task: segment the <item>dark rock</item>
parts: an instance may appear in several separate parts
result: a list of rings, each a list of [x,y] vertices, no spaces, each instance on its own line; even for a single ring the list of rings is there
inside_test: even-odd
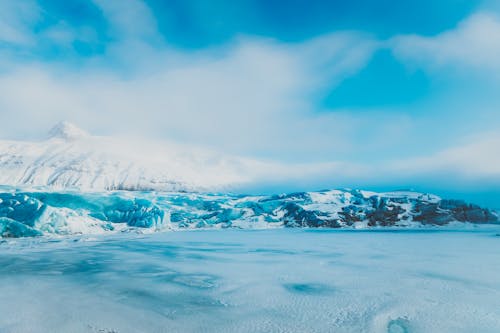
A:
[[[378,225],[383,226],[392,226],[396,224],[399,220],[399,215],[405,211],[399,206],[391,205],[380,205],[376,209],[372,211],[367,213],[367,218],[369,221],[369,225],[372,226]]]
[[[293,202],[286,202],[283,208],[285,214],[283,219],[285,227],[324,227],[325,225],[324,221],[318,218],[318,217],[315,213],[311,211],[307,211],[297,204]]]

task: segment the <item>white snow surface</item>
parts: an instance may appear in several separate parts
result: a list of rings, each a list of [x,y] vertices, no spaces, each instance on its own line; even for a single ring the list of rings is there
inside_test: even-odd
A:
[[[500,331],[500,244],[499,229],[480,228],[469,231],[346,231],[290,229],[259,231],[241,230],[176,232],[145,235],[126,234],[71,238],[61,240],[33,238],[0,241],[0,333],[63,333],[210,332],[225,333],[283,332],[292,333],[400,333],[496,333]]]
[[[117,189],[134,190],[162,190],[167,191],[218,190],[223,189],[227,186],[249,182],[257,176],[256,171],[266,167],[266,163],[246,158],[234,157],[195,147],[166,142],[144,141],[119,138],[92,136],[70,123],[63,122],[56,125],[45,140],[31,142],[21,141],[0,141],[0,184],[9,185],[50,186],[57,189],[68,188],[107,190]]]

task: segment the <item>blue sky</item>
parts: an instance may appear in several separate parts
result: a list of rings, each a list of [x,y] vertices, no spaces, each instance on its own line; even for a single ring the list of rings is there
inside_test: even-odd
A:
[[[500,6],[497,1],[451,0],[394,1],[256,0],[225,1],[219,0],[38,0],[7,0],[0,3],[0,124],[0,137],[31,140],[40,136],[61,118],[74,122],[93,133],[107,135],[128,135],[196,144],[233,154],[297,165],[318,165],[322,171],[304,177],[303,182],[272,185],[281,189],[308,189],[345,186],[377,189],[412,188],[449,194],[500,208],[500,28]]]

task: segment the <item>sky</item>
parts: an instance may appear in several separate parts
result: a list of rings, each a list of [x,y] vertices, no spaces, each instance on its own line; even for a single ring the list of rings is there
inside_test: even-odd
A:
[[[262,191],[355,187],[379,190],[410,188],[466,199],[500,209],[500,2],[487,0],[423,0],[419,1],[375,0],[245,0],[233,1],[211,0],[5,0],[0,2],[0,138],[31,140],[41,137],[59,120],[68,120],[97,135],[120,135],[193,144],[230,154],[277,162],[292,166],[305,165],[309,171],[302,179],[255,186]]]

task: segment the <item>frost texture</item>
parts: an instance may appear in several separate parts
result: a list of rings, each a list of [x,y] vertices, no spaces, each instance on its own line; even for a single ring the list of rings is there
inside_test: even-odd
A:
[[[446,225],[453,222],[498,223],[498,217],[489,210],[460,201],[452,200],[443,200],[434,195],[411,192],[398,192],[378,193],[353,190],[338,190],[314,192],[305,192],[268,196],[253,196],[183,193],[133,192],[124,191],[95,193],[69,192],[21,192],[13,190],[0,193],[0,232],[3,237],[27,237],[45,234],[94,234],[108,232],[134,230],[153,231],[167,229],[222,228],[270,228],[279,227],[302,228],[358,228],[381,227],[418,227],[428,225]]]
[[[112,332],[183,333],[189,332],[224,333],[273,332],[306,333],[498,333],[500,329],[500,268],[498,257],[500,251],[499,226],[470,230],[416,231],[408,229],[396,232],[363,232],[305,229],[292,230],[278,229],[265,231],[237,230],[157,233],[148,235],[122,234],[60,238],[6,239],[0,241],[0,333],[28,332],[33,333],[61,332],[82,333]]]

